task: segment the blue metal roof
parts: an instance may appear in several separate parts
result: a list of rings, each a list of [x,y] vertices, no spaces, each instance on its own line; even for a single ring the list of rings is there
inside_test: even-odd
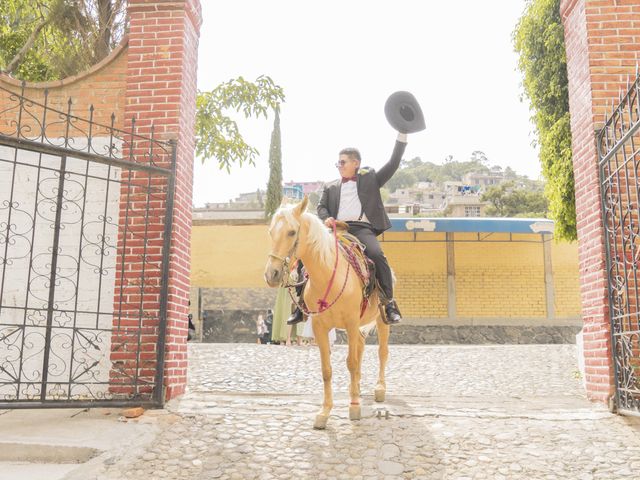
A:
[[[408,218],[391,218],[392,228],[386,232],[489,232],[535,234],[551,234],[554,230],[554,222],[548,219],[540,218],[501,218],[479,217],[447,218],[430,218],[410,217]]]

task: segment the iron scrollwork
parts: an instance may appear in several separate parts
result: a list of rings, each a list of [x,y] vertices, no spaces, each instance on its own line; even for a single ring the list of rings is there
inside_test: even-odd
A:
[[[171,187],[175,168],[175,143],[155,139],[152,125],[149,136],[140,134],[134,118],[129,130],[118,130],[113,113],[107,126],[94,121],[95,108],[91,106],[85,119],[73,113],[74,102],[69,99],[64,110],[52,108],[47,90],[41,102],[26,98],[24,84],[20,94],[0,87],[0,289],[0,408],[32,404],[95,405],[146,401],[158,403],[161,378],[156,373],[159,366],[166,297],[160,290],[160,278],[168,260],[168,236],[172,211]]]
[[[616,385],[616,404],[620,412],[640,412],[640,285],[638,281],[638,268],[640,257],[640,187],[639,183],[640,155],[640,75],[635,80],[606,118],[605,125],[598,133],[597,139],[603,214],[604,240],[607,259],[606,263],[613,358]]]

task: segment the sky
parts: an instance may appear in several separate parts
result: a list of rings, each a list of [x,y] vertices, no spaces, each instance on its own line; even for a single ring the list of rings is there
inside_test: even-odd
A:
[[[531,143],[534,139],[528,100],[522,101],[522,75],[517,69],[518,58],[513,47],[512,34],[525,6],[525,0],[460,0],[443,2],[434,0],[327,0],[320,2],[293,0],[202,0],[203,18],[199,47],[198,90],[205,91],[240,75],[251,81],[266,74],[282,87],[286,96],[281,112],[282,165],[284,181],[329,181],[339,176],[334,165],[342,148],[351,146],[360,149],[364,165],[379,169],[389,158],[397,135],[384,116],[384,104],[389,95],[398,90],[410,91],[418,100],[425,116],[426,130],[410,135],[404,159],[418,158],[440,164],[450,155],[457,161],[467,161],[474,150],[484,151],[491,165],[507,166],[530,178],[541,178],[538,151]],[[268,157],[273,118],[247,119],[230,111],[246,141],[260,152],[255,165],[233,166],[231,174],[219,169],[216,159],[195,159],[194,206],[199,207],[208,202],[225,202],[244,192],[266,189],[269,174]]]

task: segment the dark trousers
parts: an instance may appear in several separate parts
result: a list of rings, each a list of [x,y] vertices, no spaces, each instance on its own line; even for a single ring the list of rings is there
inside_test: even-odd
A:
[[[304,268],[303,264],[301,260],[298,260],[297,269],[297,275],[298,279],[296,283],[301,283],[303,279],[303,268]],[[301,294],[303,289],[304,285],[300,284],[295,287],[296,296],[300,297]]]
[[[367,256],[374,262],[376,270],[376,276],[382,289],[383,293],[387,300],[393,299],[393,290],[392,273],[390,267],[377,239],[376,235],[370,226],[361,223],[357,224],[349,222],[349,233],[357,237],[366,247],[365,252]]]

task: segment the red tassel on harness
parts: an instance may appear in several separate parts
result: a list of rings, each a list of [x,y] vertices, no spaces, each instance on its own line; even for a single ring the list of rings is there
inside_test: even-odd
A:
[[[325,301],[327,300],[321,299],[317,301],[317,302],[319,309],[319,311],[320,313],[324,311],[329,307],[328,302]]]

